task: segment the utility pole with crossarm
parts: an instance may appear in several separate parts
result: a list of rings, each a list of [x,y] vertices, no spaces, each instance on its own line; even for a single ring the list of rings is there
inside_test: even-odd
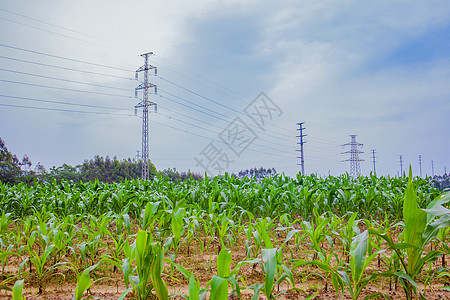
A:
[[[300,145],[300,149],[295,150],[298,151],[300,151],[300,157],[296,157],[300,159],[300,164],[297,164],[301,166],[301,174],[304,175],[305,175],[304,166],[304,162],[303,145],[307,142],[303,140],[303,136],[304,137],[308,135],[302,133],[305,128],[304,129],[303,124],[306,122],[297,123],[297,125],[300,127],[296,130],[299,130],[299,135],[295,137],[300,138],[300,141],[296,144]]]

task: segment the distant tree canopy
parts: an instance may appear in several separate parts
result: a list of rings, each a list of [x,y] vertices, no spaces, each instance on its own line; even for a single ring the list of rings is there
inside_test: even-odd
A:
[[[103,156],[96,155],[93,159],[84,161],[83,164],[75,167],[65,164],[59,167],[52,167],[49,172],[46,172],[43,179],[48,182],[55,180],[59,182],[63,179],[77,181],[93,181],[98,180],[104,182],[118,182],[123,181],[126,179],[137,179],[141,177],[142,161],[137,162],[130,159],[127,159],[120,161],[115,157],[111,159],[108,155],[104,158]],[[154,165],[150,162],[149,170],[150,178],[156,175],[157,171]]]
[[[176,168],[170,168],[160,171],[159,173],[161,176],[166,177],[175,182],[180,182],[186,179],[192,179],[199,180],[203,179],[203,176],[198,173],[194,173],[189,170],[187,171],[189,172],[181,172],[181,173],[176,170]]]
[[[273,168],[266,169],[262,167],[258,168],[251,168],[250,170],[246,169],[247,170],[241,170],[236,176],[240,178],[247,177],[258,180],[261,180],[267,177],[271,177],[275,175],[277,173],[275,169]]]
[[[4,141],[0,137],[0,181],[4,183],[16,184],[22,182],[30,184],[35,180],[43,182],[52,182],[55,180],[58,184],[63,180],[71,180],[75,182],[84,181],[93,181],[97,180],[105,182],[117,182],[134,179],[138,179],[141,177],[142,161],[135,161],[129,158],[120,161],[117,157],[111,158],[108,156],[105,157],[97,155],[92,159],[84,161],[82,165],[73,166],[66,164],[56,167],[54,166],[47,171],[43,165],[39,163],[35,166],[34,170],[30,169],[32,164],[26,154],[21,161],[7,149]],[[168,169],[158,172],[153,164],[150,162],[149,171],[149,177],[152,178],[157,175],[163,176],[175,182],[179,182],[187,178],[202,179],[201,175],[189,171],[180,173],[175,169]]]
[[[5,144],[3,140],[0,137],[0,181],[7,183],[17,183],[18,178],[21,174],[21,170],[19,161],[17,156],[10,153]]]
[[[450,174],[445,173],[443,176],[434,176],[432,179],[432,181],[436,188],[437,188],[442,191],[450,191]]]
[[[83,181],[92,181],[96,179],[106,182],[114,182],[123,181],[126,179],[137,179],[141,177],[142,161],[137,162],[130,159],[119,161],[116,156],[111,160],[108,155],[106,158],[97,155],[91,160],[85,160],[83,164],[78,167],[80,173]],[[149,169],[149,177],[152,178],[158,173],[154,165],[150,162]]]
[[[25,154],[21,161],[7,149],[5,142],[0,138],[0,181],[6,183],[10,183],[14,184],[20,182],[29,182],[34,175],[35,177],[35,172],[29,169],[32,164],[28,157]],[[24,168],[24,170],[21,169]]]

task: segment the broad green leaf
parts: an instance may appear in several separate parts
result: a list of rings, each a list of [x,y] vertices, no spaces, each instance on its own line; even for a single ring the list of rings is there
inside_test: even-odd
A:
[[[228,297],[228,283],[227,279],[214,275],[211,281],[211,295],[210,299],[213,300],[226,300]]]
[[[88,272],[83,271],[79,278],[78,277],[77,285],[75,291],[73,295],[73,299],[76,300],[81,300],[84,292],[88,289],[90,288],[92,281],[90,277]]]
[[[358,283],[361,279],[365,270],[364,269],[366,258],[368,243],[368,232],[367,230],[360,234],[355,237],[354,243],[356,243],[356,247],[351,254],[351,260],[350,262],[351,266],[352,278],[353,282]]]
[[[161,246],[157,251],[156,257],[154,261],[154,263],[152,267],[152,279],[155,291],[157,296],[159,300],[164,300],[168,299],[168,292],[167,287],[161,276],[163,270],[164,264],[164,252]]]
[[[129,292],[133,290],[132,288],[129,288],[127,289],[122,293],[118,299],[118,300],[122,300],[125,299],[125,298]]]
[[[21,280],[17,280],[14,285],[13,288],[13,300],[22,300],[24,299],[22,295],[23,293],[23,287],[24,281],[23,279]]]
[[[200,292],[200,288],[199,283],[195,278],[193,274],[191,274],[189,284],[189,300],[199,300]]]
[[[220,252],[218,256],[217,265],[218,274],[217,275],[224,278],[230,276],[231,261],[232,257],[231,252],[229,249],[223,248]]]
[[[259,297],[260,291],[263,287],[264,289],[264,285],[262,284],[256,284],[252,286],[249,286],[248,289],[250,289],[254,291],[254,293],[251,299],[252,300],[258,300],[261,298]]]
[[[265,279],[264,289],[266,297],[270,297],[271,293],[272,293],[274,284],[274,280],[277,274],[277,261],[276,256],[277,252],[277,248],[272,248],[270,249],[262,249],[262,258],[264,263]]]

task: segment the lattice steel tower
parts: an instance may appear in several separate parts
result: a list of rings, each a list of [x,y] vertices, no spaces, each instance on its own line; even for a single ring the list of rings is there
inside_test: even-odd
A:
[[[296,164],[301,166],[301,175],[305,175],[304,166],[304,160],[303,145],[307,142],[302,139],[306,136],[308,135],[302,133],[305,128],[304,129],[303,124],[306,122],[297,123],[297,125],[300,127],[296,130],[300,131],[298,136],[295,136],[300,139],[298,143],[296,144],[300,145],[300,149],[295,150],[300,152],[300,157],[296,157],[300,159],[300,164]]]
[[[351,155],[350,159],[344,160],[345,161],[350,161],[350,176],[354,177],[354,178],[358,176],[360,173],[360,162],[365,160],[360,158],[359,157],[359,153],[365,153],[357,148],[364,146],[363,145],[363,144],[356,142],[356,135],[350,135],[351,139],[351,141],[352,142],[341,145],[343,147],[347,146],[351,146],[350,150],[342,153],[342,154],[346,153],[350,153]]]
[[[154,106],[156,111],[156,103],[149,101],[149,89],[154,87],[154,93],[157,94],[157,86],[149,82],[149,70],[154,69],[155,76],[157,73],[157,69],[155,66],[149,65],[148,61],[153,52],[149,52],[141,55],[145,60],[144,65],[139,68],[136,72],[136,81],[138,78],[138,73],[144,71],[144,80],[139,86],[135,88],[135,95],[137,98],[138,90],[144,90],[143,96],[143,100],[135,106],[135,114],[137,114],[137,108],[143,107],[142,139],[142,170],[141,177],[144,181],[149,179],[149,141],[148,137],[149,133],[148,111],[150,106]]]

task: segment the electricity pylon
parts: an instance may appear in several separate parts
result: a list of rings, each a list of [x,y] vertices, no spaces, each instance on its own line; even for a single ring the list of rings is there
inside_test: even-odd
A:
[[[350,153],[351,154],[350,159],[344,160],[345,161],[350,161],[350,176],[354,178],[360,175],[360,162],[365,160],[360,158],[359,157],[359,153],[365,153],[357,148],[363,146],[363,144],[356,142],[356,135],[350,135],[351,139],[351,141],[352,142],[341,145],[343,147],[350,145],[351,146],[350,150],[342,153],[342,154],[346,153]]]
[[[138,90],[144,89],[143,100],[135,106],[135,115],[137,112],[137,108],[143,107],[142,139],[142,170],[141,177],[144,181],[149,179],[149,141],[148,137],[149,133],[148,110],[150,106],[154,106],[156,112],[156,103],[149,101],[149,89],[154,87],[154,93],[157,94],[157,86],[149,82],[149,70],[154,69],[155,75],[157,74],[157,69],[155,66],[149,65],[148,61],[153,52],[149,52],[141,55],[145,60],[144,65],[139,68],[136,72],[136,81],[138,78],[138,73],[144,71],[144,80],[139,86],[135,88],[135,96],[137,97]]]

